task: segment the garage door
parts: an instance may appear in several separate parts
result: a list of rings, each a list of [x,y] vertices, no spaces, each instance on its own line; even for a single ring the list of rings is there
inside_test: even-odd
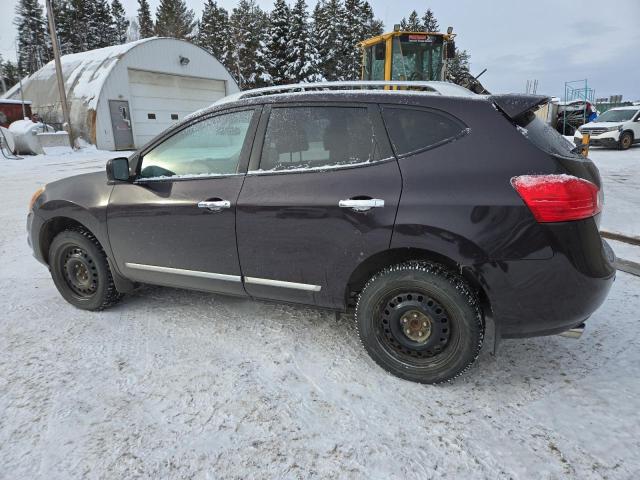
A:
[[[143,71],[129,69],[129,76],[131,103],[131,113],[136,148],[140,147],[164,130],[194,111],[208,106],[225,96],[225,82],[221,80],[216,80]]]

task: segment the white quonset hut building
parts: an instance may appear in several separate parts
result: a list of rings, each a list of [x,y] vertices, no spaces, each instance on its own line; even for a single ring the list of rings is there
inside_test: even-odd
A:
[[[61,60],[72,125],[75,134],[104,150],[126,150],[140,147],[172,124],[198,109],[208,106],[224,96],[239,91],[236,83],[222,64],[205,50],[186,41],[169,38],[149,38],[121,45],[63,56]],[[32,101],[32,111],[39,114],[45,122],[62,124],[62,112],[56,80],[54,61],[22,81],[24,99]],[[5,96],[10,98],[20,99],[20,88],[17,84]]]

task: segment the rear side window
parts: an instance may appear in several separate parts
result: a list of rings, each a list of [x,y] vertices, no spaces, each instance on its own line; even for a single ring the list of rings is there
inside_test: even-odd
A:
[[[260,166],[262,171],[330,167],[357,164],[379,160],[380,155],[375,138],[373,126],[367,108],[349,107],[302,106],[274,108],[271,112],[266,131]]]
[[[436,146],[456,138],[465,131],[465,125],[453,118],[430,110],[407,108],[383,107],[383,118],[395,152],[397,156],[405,155]]]

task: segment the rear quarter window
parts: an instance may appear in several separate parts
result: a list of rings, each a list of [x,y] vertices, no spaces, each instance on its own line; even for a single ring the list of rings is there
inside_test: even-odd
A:
[[[383,107],[383,118],[396,155],[402,156],[414,153],[446,143],[464,134],[467,127],[460,121],[446,114],[426,109],[398,107]]]
[[[580,159],[584,159],[583,155],[577,152],[573,143],[565,138],[552,127],[538,118],[534,113],[530,112],[518,120],[517,125],[521,133],[532,143],[541,150],[549,154]]]

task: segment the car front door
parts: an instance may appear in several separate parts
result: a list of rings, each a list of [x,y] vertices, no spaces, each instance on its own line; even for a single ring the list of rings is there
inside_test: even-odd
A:
[[[236,203],[242,184],[259,112],[252,108],[225,112],[197,120],[178,128],[144,151],[137,163],[135,181],[131,183],[120,183],[114,186],[107,211],[109,239],[118,269],[129,279],[140,282],[241,295],[245,294],[242,284],[236,244]]]
[[[363,104],[285,105],[266,107],[259,125],[250,165],[238,202],[237,211],[238,250],[247,293],[255,297],[314,304],[334,308],[344,307],[347,280],[361,261],[389,247],[401,188],[401,178],[397,161],[393,158],[377,107]]]

